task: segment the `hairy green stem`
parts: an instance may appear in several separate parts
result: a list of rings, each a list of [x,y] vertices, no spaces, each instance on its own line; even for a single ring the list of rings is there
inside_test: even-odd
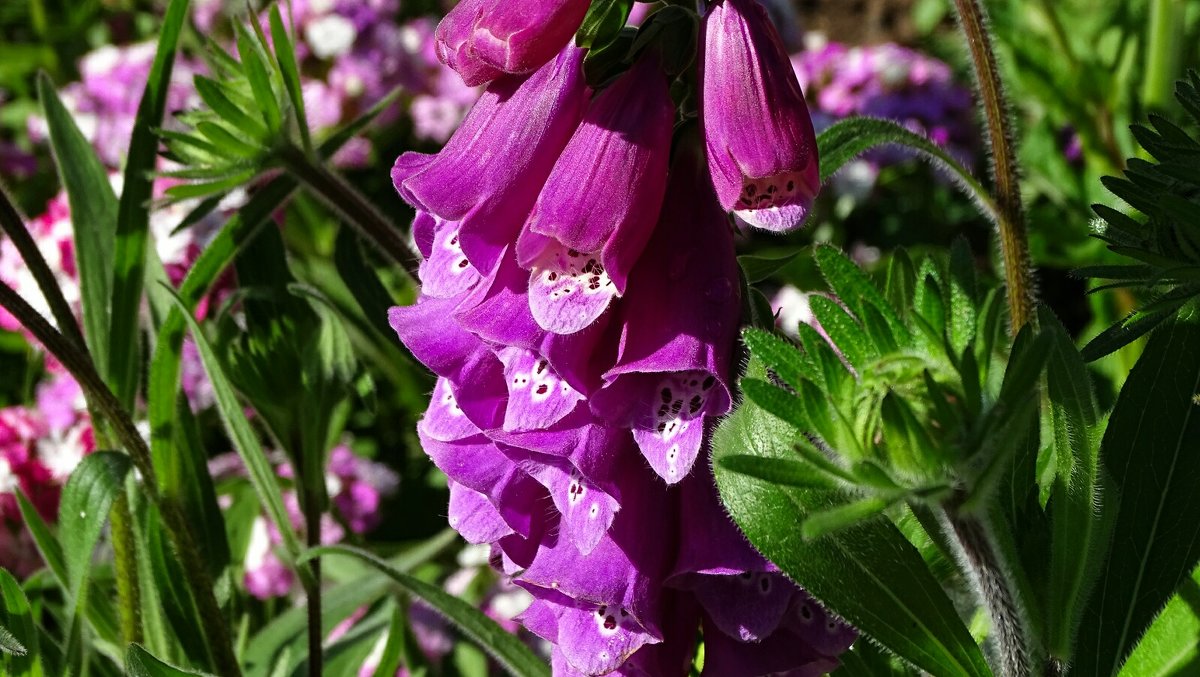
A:
[[[314,558],[306,565],[299,566],[309,566],[313,580],[306,585],[309,654],[308,659],[308,674],[312,677],[321,677],[323,668],[322,627],[321,574],[320,558]],[[305,490],[304,509],[306,535],[306,543],[309,548],[321,546],[321,502],[319,496],[315,496],[314,492]]]
[[[45,299],[54,318],[64,335],[78,346],[86,346],[85,341],[73,312],[62,293],[54,274],[28,231],[24,221],[2,185],[0,185],[0,228],[7,235],[37,283],[42,294]]]
[[[962,557],[991,621],[997,656],[1000,663],[998,673],[1002,677],[1028,677],[1032,675],[1030,664],[1032,655],[1031,640],[1019,601],[1014,592],[1016,588],[1004,566],[1000,552],[994,543],[985,524],[974,516],[956,513],[952,508],[947,508],[945,515],[948,532],[961,550]]]
[[[167,532],[186,577],[201,616],[207,622],[204,628],[217,672],[223,676],[237,677],[242,673],[232,649],[228,628],[213,591],[213,586],[182,508],[174,501],[162,500],[149,449],[130,416],[98,374],[90,356],[64,336],[5,283],[0,282],[0,305],[16,318],[68,371],[82,388],[90,407],[111,424],[114,435],[129,455],[142,477],[142,485],[149,499],[158,506],[167,527]]]
[[[339,175],[313,160],[300,149],[289,144],[278,151],[277,156],[283,167],[330,208],[377,246],[391,259],[402,266],[411,278],[417,279],[416,255],[409,247],[393,224],[364,196]]]
[[[137,577],[137,559],[128,494],[124,490],[119,494],[110,511],[111,533],[118,598],[120,628],[122,640],[125,644],[138,643],[142,642],[141,607],[140,594]]]
[[[961,28],[966,38],[974,68],[985,120],[988,128],[988,143],[992,160],[991,166],[999,215],[999,235],[1004,265],[1011,324],[1010,331],[1013,336],[1030,320],[1034,299],[1034,289],[1024,211],[1022,205],[1014,140],[1002,83],[986,25],[986,15],[978,0],[954,0]]]

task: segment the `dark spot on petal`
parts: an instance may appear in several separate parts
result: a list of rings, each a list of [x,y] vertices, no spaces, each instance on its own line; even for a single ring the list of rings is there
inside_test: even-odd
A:
[[[754,197],[757,192],[757,185],[751,184],[746,186],[745,190],[745,194],[750,197]]]
[[[807,621],[812,619],[813,615],[811,609],[807,604],[803,604],[800,608],[800,614],[803,619]]]
[[[617,622],[614,616],[607,616],[604,621],[604,628],[607,630],[614,630],[617,626]]]
[[[795,188],[795,182],[791,180],[789,180],[786,186],[786,190],[789,192],[793,191]]]
[[[540,360],[536,365],[535,369],[535,373],[540,374],[544,372],[548,365],[548,362],[545,360]]]
[[[664,388],[661,392],[662,401],[665,403],[670,402],[672,395],[672,391],[668,388]]]
[[[537,387],[536,392],[537,394],[542,395],[546,394],[549,390],[549,386],[543,383]]]
[[[710,375],[703,381],[702,387],[704,390],[708,390],[712,388],[715,383],[715,377]]]

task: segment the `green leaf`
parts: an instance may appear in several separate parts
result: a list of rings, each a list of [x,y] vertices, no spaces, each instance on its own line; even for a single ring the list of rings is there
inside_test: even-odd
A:
[[[285,89],[295,114],[304,149],[310,153],[312,146],[294,45],[281,17],[278,2],[271,5],[269,12],[270,32],[276,58],[285,85]]]
[[[304,606],[296,606],[276,616],[263,629],[253,636],[243,657],[243,663],[249,676],[267,675],[273,667],[285,662],[280,656],[290,646],[296,646],[302,651],[306,640],[307,610]],[[322,632],[328,632],[362,606],[372,603],[388,590],[390,579],[384,576],[371,574],[360,579],[341,584],[325,590],[322,596]],[[451,546],[461,542],[456,532],[446,529],[418,546],[389,560],[393,567],[405,573],[432,559]]]
[[[203,673],[188,671],[168,664],[154,657],[138,644],[131,644],[128,649],[125,658],[127,674],[131,677],[203,677]]]
[[[842,500],[831,492],[780,487],[726,470],[720,460],[730,455],[747,454],[768,458],[788,458],[803,437],[757,407],[744,405],[724,421],[713,438],[716,479],[724,504],[752,543],[796,582],[872,640],[920,668],[936,675],[991,675],[987,662],[919,553],[888,520],[871,520],[811,542],[804,540],[794,525],[815,513],[835,508]]]
[[[275,133],[282,129],[282,114],[276,94],[272,88],[265,55],[262,48],[251,34],[240,24],[235,24],[237,49],[242,65],[242,70],[248,81],[256,103],[269,131]]]
[[[907,328],[880,291],[866,274],[838,248],[827,245],[818,245],[815,250],[814,257],[823,275],[840,302],[850,309],[857,318],[864,321],[868,307],[873,308],[884,321],[896,341],[906,343],[909,336]]]
[[[14,677],[39,677],[47,673],[41,657],[39,631],[29,603],[24,591],[14,577],[6,570],[0,568],[0,651],[9,654],[8,658],[0,657],[0,665],[4,666],[6,672]]]
[[[742,338],[751,353],[788,385],[795,389],[799,388],[802,380],[807,379],[815,383],[824,382],[824,376],[815,366],[810,359],[795,346],[777,334],[753,328],[745,328],[742,333]]]
[[[340,555],[356,557],[374,567],[388,576],[400,587],[413,596],[419,598],[482,648],[510,674],[519,677],[550,674],[548,666],[540,659],[519,639],[502,628],[473,605],[449,594],[439,588],[407,574],[369,552],[346,546],[321,546],[307,551],[301,558],[301,562],[325,555]]]
[[[222,366],[200,326],[179,297],[172,292],[172,300],[187,322],[213,389],[218,411],[236,450],[246,467],[252,484],[268,516],[278,530],[290,565],[300,553],[300,543],[284,505],[282,494],[274,470],[253,430]],[[303,580],[312,575],[308,567],[297,567],[297,573]]]
[[[809,298],[814,316],[819,324],[829,334],[829,340],[845,357],[850,364],[860,373],[864,371],[870,361],[879,355],[874,347],[867,341],[862,327],[836,302],[824,296],[814,295]]]
[[[61,102],[49,77],[42,73],[38,80],[38,91],[49,132],[49,139],[63,187],[66,191],[72,216],[76,263],[78,268],[85,337],[96,364],[102,369],[107,369],[110,343],[109,317],[114,245],[117,225],[118,203],[106,170],[97,157],[89,141],[82,135],[70,113]]]
[[[1197,673],[1200,669],[1200,568],[1183,584],[1142,638],[1134,651],[1122,667],[1120,674],[1124,677],[1175,677]]]
[[[720,461],[720,465],[727,470],[770,483],[784,486],[829,489],[836,489],[841,487],[837,477],[824,472],[821,468],[810,463],[787,459],[769,458],[740,454],[724,456]]]
[[[798,257],[799,250],[788,253],[769,255],[743,255],[736,258],[749,284],[757,284],[770,278],[788,265]]]
[[[227,122],[235,128],[243,131],[255,139],[264,140],[268,139],[268,132],[262,121],[243,111],[239,106],[229,99],[222,89],[221,85],[214,80],[198,74],[193,81],[198,94],[206,105]],[[273,9],[278,6],[272,5]]]
[[[805,431],[812,431],[813,426],[809,421],[804,405],[795,395],[785,390],[763,380],[754,378],[744,378],[741,382],[742,389],[747,399],[787,423],[792,427]]]
[[[1200,388],[1200,323],[1194,315],[1168,322],[1153,335],[1121,391],[1101,445],[1102,460],[1118,491],[1111,551],[1084,613],[1075,660],[1079,675],[1107,675],[1115,673],[1140,636],[1200,560],[1200,503],[1194,499],[1195,478],[1200,475],[1200,454],[1195,453],[1195,441],[1200,438],[1200,409],[1194,399]]]
[[[604,47],[613,41],[626,23],[633,4],[632,0],[595,0],[590,6],[576,34],[576,46],[585,49],[596,49]]]
[[[1047,367],[1047,396],[1051,420],[1057,472],[1049,507],[1053,532],[1053,543],[1046,602],[1048,637],[1047,642],[1053,656],[1069,663],[1075,634],[1087,595],[1098,571],[1104,553],[1102,545],[1106,539],[1101,518],[1102,490],[1099,461],[1101,418],[1085,363],[1063,326],[1050,310],[1039,308],[1039,324],[1052,337],[1051,352]]]
[[[72,473],[64,487],[59,508],[59,529],[67,575],[66,588],[77,609],[90,571],[92,555],[107,521],[112,504],[124,489],[125,478],[132,466],[129,456],[117,452],[101,451],[87,455]]]
[[[885,287],[885,295],[893,308],[906,315],[910,312],[913,305],[916,280],[916,270],[911,259],[903,249],[897,249],[892,255],[888,269]]]
[[[901,498],[899,494],[891,497],[875,496],[865,498],[824,510],[811,513],[801,524],[801,534],[806,541],[813,541],[828,536],[838,531],[848,529],[880,514]]]
[[[111,317],[108,327],[110,348],[107,358],[98,355],[97,363],[106,363],[108,381],[114,393],[127,409],[132,410],[138,387],[140,340],[138,329],[145,280],[146,248],[149,237],[149,216],[153,182],[152,173],[157,163],[159,140],[154,130],[162,125],[179,36],[188,15],[188,0],[171,0],[159,32],[157,49],[137,111],[125,165],[122,193],[120,198],[112,260]]]
[[[945,150],[925,137],[910,131],[894,121],[868,117],[850,117],[837,122],[818,135],[817,142],[819,151],[821,180],[824,184],[845,165],[871,149],[883,146],[899,146],[915,151],[931,160],[935,166],[948,176],[963,193],[973,200],[988,219],[998,223],[998,214],[990,194],[974,176]]]

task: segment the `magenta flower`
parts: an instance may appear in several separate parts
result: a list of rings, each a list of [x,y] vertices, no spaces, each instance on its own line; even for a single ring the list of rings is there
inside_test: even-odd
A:
[[[491,84],[441,152],[433,156],[412,152],[399,156],[391,173],[398,192],[410,204],[442,221],[458,223],[460,245],[467,260],[479,271],[490,271],[524,223],[552,167],[582,117],[588,92],[582,72],[583,51],[571,47],[527,78],[506,77]]]
[[[567,45],[580,25],[588,8],[589,0],[464,0],[447,14],[435,32],[437,55],[445,64],[458,71],[466,84],[472,86],[484,84],[505,74],[527,74],[541,68]]]
[[[674,109],[666,77],[655,57],[645,57],[596,97],[547,179],[517,246],[518,262],[530,271],[529,305],[538,324],[553,333],[572,334],[594,323],[615,297],[625,293],[628,276],[653,231],[662,204],[666,183]]]
[[[799,227],[807,215],[820,184],[815,133],[803,95],[785,49],[765,10],[754,0],[720,0],[712,5],[701,28],[702,114],[712,180],[721,204],[755,227],[779,232]]]

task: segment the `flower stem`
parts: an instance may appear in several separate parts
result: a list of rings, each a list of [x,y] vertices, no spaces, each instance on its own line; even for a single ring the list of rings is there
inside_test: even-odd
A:
[[[976,517],[956,513],[951,509],[947,509],[945,516],[949,532],[961,550],[963,557],[991,620],[1000,666],[998,674],[1004,677],[1029,677],[1032,673],[1030,667],[1030,638],[1014,591],[1016,586],[1012,583],[985,525]]]
[[[306,566],[310,567],[312,580],[306,587],[308,623],[308,674],[312,677],[321,677],[323,668],[322,630],[321,569],[319,557],[311,560]],[[309,548],[321,546],[321,500],[311,491],[305,491],[304,508],[306,543]]]
[[[290,144],[278,150],[277,156],[283,167],[329,207],[379,247],[391,259],[402,266],[411,278],[416,279],[416,255],[402,238],[395,226],[364,196],[340,176],[319,163],[313,161],[300,149]]]
[[[1014,140],[1003,88],[986,24],[986,16],[978,0],[954,0],[961,28],[966,38],[974,68],[985,120],[988,128],[988,142],[992,160],[991,169],[996,192],[999,215],[999,231],[1011,320],[1010,332],[1013,336],[1030,319],[1034,297],[1028,238],[1021,198]]]
[[[197,605],[200,618],[206,621],[203,629],[218,674],[239,677],[241,671],[231,645],[229,631],[213,590],[213,585],[181,507],[175,500],[164,500],[160,492],[149,449],[130,416],[98,374],[90,356],[57,330],[10,287],[0,281],[0,305],[17,319],[47,351],[56,357],[81,386],[91,408],[111,424],[114,435],[129,455],[142,478],[142,485],[146,494],[161,512],[171,541]]]
[[[56,322],[65,336],[79,347],[85,346],[84,339],[74,313],[65,299],[53,273],[29,232],[22,218],[4,188],[0,184],[0,229],[7,235],[37,283],[42,294],[47,303]]]
[[[119,607],[121,636],[124,643],[129,644],[142,641],[140,598],[137,576],[137,556],[134,540],[128,494],[123,490],[114,503],[110,514],[111,532]]]
[[[1185,43],[1183,36],[1186,23],[1184,15],[1184,3],[1180,0],[1152,0],[1147,30],[1146,63],[1142,97],[1145,107],[1153,111],[1160,111],[1171,105],[1175,79],[1180,75],[1180,63]]]

